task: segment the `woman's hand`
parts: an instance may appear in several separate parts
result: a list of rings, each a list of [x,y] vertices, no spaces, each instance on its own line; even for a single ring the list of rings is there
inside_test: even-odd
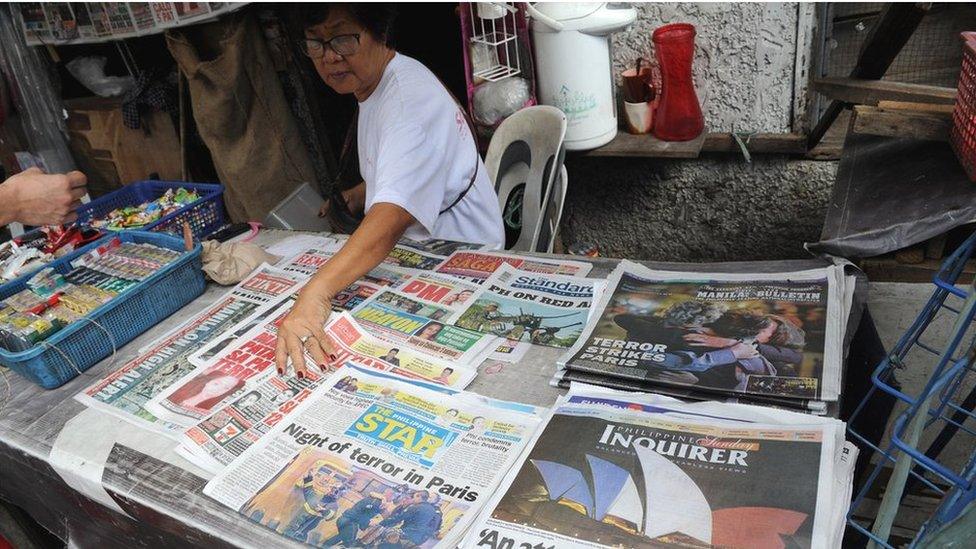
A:
[[[349,189],[340,192],[344,200],[349,211],[354,214],[360,214],[364,211],[365,205],[365,181]],[[322,204],[318,213],[319,217],[327,217],[331,206],[331,200],[327,199]]]
[[[276,347],[276,363],[279,374],[285,373],[290,358],[297,374],[303,376],[306,372],[303,351],[307,351],[321,368],[335,361],[335,347],[326,334],[324,327],[331,313],[331,298],[339,291],[347,287],[381,263],[409,226],[416,221],[404,208],[393,204],[382,202],[374,205],[358,228],[349,238],[345,244],[305,285],[291,310],[279,326]]]
[[[331,313],[330,297],[324,293],[315,291],[307,286],[301,293],[289,313],[282,321],[279,327],[276,348],[276,366],[279,374],[285,374],[290,357],[296,375],[301,378],[307,373],[303,350],[307,350],[321,370],[335,359],[335,347],[325,332],[324,327]]]

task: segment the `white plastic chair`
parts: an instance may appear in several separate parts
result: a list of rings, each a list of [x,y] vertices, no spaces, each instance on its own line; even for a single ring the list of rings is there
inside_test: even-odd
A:
[[[506,238],[505,249],[518,251],[551,252],[555,235],[561,218],[568,180],[563,162],[565,155],[564,139],[567,123],[566,115],[557,108],[549,106],[533,106],[518,111],[502,122],[492,137],[486,156],[485,164],[496,191],[504,218]]]

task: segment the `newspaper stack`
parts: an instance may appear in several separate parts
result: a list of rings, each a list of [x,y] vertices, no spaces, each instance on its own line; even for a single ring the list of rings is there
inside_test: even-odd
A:
[[[295,376],[293,371],[281,377],[275,369],[275,351],[278,327],[291,308],[283,307],[267,319],[236,339],[210,359],[201,363],[148,402],[144,407],[159,418],[188,428],[213,413],[217,407],[237,395],[251,392],[273,378],[283,381]],[[325,330],[330,339],[336,347],[336,364],[341,365],[347,359],[369,367],[407,377],[450,386],[464,387],[476,376],[476,370],[461,367],[392,342],[386,341],[364,332],[346,312],[333,315]],[[316,383],[321,369],[306,351],[307,378],[299,378],[297,383],[303,387]],[[281,383],[281,391],[291,391],[294,387]]]
[[[574,386],[566,397],[561,398],[528,449],[468,531],[463,547],[718,547],[729,548],[794,547],[840,548],[851,494],[856,447],[844,440],[844,423],[832,419],[744,405],[709,402],[687,404],[662,396],[619,392],[590,386]]]
[[[255,361],[231,376],[216,377],[201,387],[199,398],[192,406],[173,406],[163,401],[175,391],[174,386],[181,385],[211,363],[219,353],[256,327],[288,310],[294,302],[295,294],[316,271],[345,244],[345,238],[317,237],[314,244],[303,245],[286,253],[276,250],[279,255],[291,256],[276,267],[261,265],[239,284],[218,298],[215,303],[140,350],[138,356],[75,396],[78,401],[174,439],[179,439],[187,426],[195,424],[201,414],[219,407],[239,394],[233,390],[227,397],[227,389],[243,390],[248,383],[231,382],[231,378],[263,380],[263,375],[253,376],[268,367],[268,341],[258,341],[251,354]],[[444,254],[460,249],[468,249],[473,245],[440,241],[407,242],[398,245],[385,262],[335,296],[332,308],[338,312],[351,309],[383,287],[397,288],[421,270],[404,266],[423,266],[431,270],[445,260]],[[289,379],[283,383],[296,392],[306,384]],[[157,417],[145,407],[151,404],[152,408],[176,422]],[[209,394],[203,398],[204,388]],[[282,244],[281,249],[290,249]]]
[[[158,418],[145,409],[145,404],[195,368],[189,358],[255,315],[297,291],[304,281],[290,273],[262,264],[239,284],[227,292],[212,305],[142,349],[137,356],[75,396],[75,399],[90,407],[96,408],[166,436],[175,437],[182,430],[179,426]]]
[[[625,260],[609,275],[607,288],[577,342],[560,360],[554,383],[564,385],[576,381],[628,390],[667,392],[679,397],[699,400],[734,397],[752,402],[824,413],[828,402],[837,401],[841,386],[842,345],[854,287],[846,280],[841,266],[786,273],[762,274],[694,273],[655,271]]]
[[[368,370],[350,362],[322,383],[300,405],[207,484],[204,493],[258,523],[292,539],[318,546],[421,547],[453,548],[531,439],[542,420],[535,407],[495,400]]]
[[[176,452],[203,469],[216,474],[288,414],[318,386],[324,377],[311,364],[311,357],[306,357],[310,367],[307,375],[300,378],[293,375],[278,375],[271,368],[240,382],[233,376],[232,384],[241,386],[212,406],[213,413],[188,428],[180,438],[181,446]],[[352,361],[376,370],[459,389],[465,387],[477,373],[406,349],[402,350],[363,331],[346,312],[333,317],[325,329],[334,344],[338,363]],[[240,365],[247,362],[256,343],[274,335],[275,325],[274,321],[253,330],[239,340],[235,347],[222,354],[211,366],[202,365],[197,373],[150,405],[161,408],[160,413],[172,415],[175,422],[202,416],[186,405],[186,396],[170,396],[197,392],[190,387],[201,387],[201,381],[212,377],[211,372],[230,371],[240,373],[248,371]]]

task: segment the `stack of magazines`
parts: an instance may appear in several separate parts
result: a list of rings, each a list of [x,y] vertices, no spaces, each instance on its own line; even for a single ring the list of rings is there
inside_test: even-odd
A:
[[[736,399],[747,402],[821,413],[840,396],[844,336],[853,295],[853,283],[844,275],[842,266],[783,273],[743,274],[655,271],[624,259],[608,278],[607,288],[577,341],[559,361],[554,383],[564,387],[573,381],[626,390],[650,391],[693,400]]]
[[[689,404],[656,395],[628,393],[577,385],[555,405],[549,418],[467,533],[463,547],[700,547],[757,548],[801,547],[840,548],[849,503],[856,447],[844,440],[844,423],[832,419],[747,405],[706,402]]]

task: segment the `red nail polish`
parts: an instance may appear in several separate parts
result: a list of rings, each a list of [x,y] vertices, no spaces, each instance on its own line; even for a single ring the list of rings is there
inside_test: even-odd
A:
[[[280,369],[277,369],[277,371],[279,375],[283,375],[284,374],[284,370]]]
[[[304,379],[304,374],[301,372],[297,372],[297,374],[296,374],[299,379]]]

